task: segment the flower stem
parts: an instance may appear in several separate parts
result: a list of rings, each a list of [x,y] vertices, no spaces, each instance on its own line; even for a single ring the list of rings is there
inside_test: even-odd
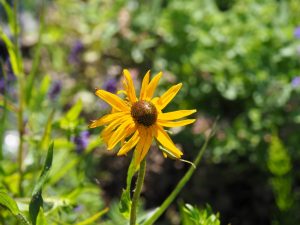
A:
[[[141,163],[140,167],[136,184],[136,189],[135,189],[132,201],[131,209],[130,214],[130,225],[136,225],[137,210],[137,206],[139,198],[142,188],[144,180],[146,168],[146,158],[144,158]]]
[[[19,141],[18,155],[19,185],[18,183],[19,193],[22,198],[23,194],[23,189],[22,185],[23,179],[23,159],[24,131],[23,111],[24,109],[24,86],[23,71],[21,71],[22,66],[21,63],[21,56],[19,43],[18,38],[19,31],[18,20],[18,12],[19,0],[14,0],[13,8],[14,20],[14,40],[15,54],[17,59],[17,63],[18,71],[21,74],[16,74],[18,78],[19,88],[19,99],[18,120],[18,125],[19,137],[20,143]]]
[[[189,169],[184,176],[179,182],[175,188],[167,198],[157,210],[151,215],[149,219],[147,219],[143,225],[152,225],[165,211],[168,207],[175,199],[182,189],[187,182],[188,182],[195,171],[197,166],[198,166],[207,147],[209,141],[213,135],[215,131],[216,122],[215,122],[212,129],[210,133],[206,139],[205,142],[200,150],[197,155],[196,158],[193,163],[196,167],[192,166]]]

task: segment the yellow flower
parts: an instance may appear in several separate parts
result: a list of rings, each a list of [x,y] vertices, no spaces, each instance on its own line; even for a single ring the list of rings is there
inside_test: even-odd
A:
[[[154,92],[162,75],[160,71],[150,82],[150,71],[148,71],[143,79],[139,98],[137,98],[132,78],[128,70],[123,70],[124,79],[123,83],[124,87],[124,91],[120,91],[127,95],[125,100],[116,95],[106,91],[97,89],[95,93],[96,95],[112,106],[112,112],[92,122],[88,127],[93,128],[106,125],[101,135],[109,150],[113,149],[121,141],[121,148],[117,155],[120,156],[126,154],[135,147],[135,164],[139,165],[146,155],[150,148],[154,137],[165,149],[164,156],[170,155],[180,159],[183,153],[177,148],[163,127],[173,127],[184,126],[193,123],[194,119],[177,120],[196,112],[196,110],[181,110],[164,113],[162,111],[175,96],[182,86],[182,82],[173,86],[165,92],[162,96],[153,98]]]

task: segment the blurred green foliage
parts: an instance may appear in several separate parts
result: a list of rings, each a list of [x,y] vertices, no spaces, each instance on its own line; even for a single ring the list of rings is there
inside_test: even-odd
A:
[[[197,108],[198,121],[194,126],[179,133],[175,130],[175,142],[182,145],[187,158],[192,158],[202,141],[198,134],[205,133],[216,116],[220,116],[220,124],[212,147],[207,156],[207,161],[213,164],[224,163],[234,163],[243,156],[269,174],[276,205],[273,217],[274,224],[285,224],[298,223],[300,218],[288,216],[299,209],[299,174],[293,171],[299,164],[299,135],[300,111],[299,104],[300,86],[293,82],[295,77],[300,76],[300,40],[294,33],[300,22],[300,5],[298,0],[241,0],[161,1],[157,0],[141,2],[136,0],[78,0],[66,1],[58,0],[44,1],[44,5],[39,1],[23,0],[19,8],[21,31],[14,28],[16,24],[12,10],[6,3],[8,13],[5,17],[3,6],[0,10],[1,38],[8,48],[13,69],[17,76],[23,72],[26,78],[24,119],[25,125],[24,181],[23,185],[25,196],[30,196],[43,165],[42,161],[51,140],[55,140],[54,161],[44,192],[44,211],[53,224],[59,218],[67,223],[74,224],[101,213],[104,207],[101,191],[93,179],[99,172],[97,168],[99,159],[103,157],[104,148],[98,136],[99,130],[93,131],[84,150],[78,154],[75,140],[87,128],[88,120],[97,118],[107,111],[107,106],[101,105],[92,93],[93,87],[102,88],[106,80],[112,78],[119,80],[122,68],[129,68],[135,76],[137,85],[147,69],[164,72],[160,93],[173,83],[182,82],[184,87],[168,109],[187,108]],[[29,200],[18,194],[17,150],[5,141],[17,137],[17,106],[19,102],[15,90],[0,96],[0,104],[1,128],[0,181],[7,191],[16,199],[21,212],[28,213]],[[63,88],[56,99],[51,99],[49,93],[53,84],[58,79]],[[14,53],[13,37],[18,33],[23,61]],[[182,212],[183,217],[202,214],[198,208],[188,206]],[[15,220],[5,211],[0,218],[7,224],[14,224]],[[114,221],[118,221],[117,205],[115,211],[111,210],[109,216]],[[12,88],[19,88],[16,82]],[[274,136],[274,129],[279,132]],[[204,210],[205,215],[211,214]]]

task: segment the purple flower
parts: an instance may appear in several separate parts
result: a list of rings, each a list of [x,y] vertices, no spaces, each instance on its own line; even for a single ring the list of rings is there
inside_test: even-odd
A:
[[[77,64],[76,63],[80,62],[80,55],[83,51],[84,50],[84,46],[82,42],[78,40],[77,40],[72,47],[69,57],[69,62],[73,64]]]
[[[300,39],[300,26],[299,26],[295,28],[294,32],[294,36],[299,39]]]
[[[50,89],[48,94],[50,99],[53,100],[55,100],[57,98],[61,91],[62,87],[61,81],[54,81]]]
[[[109,92],[114,93],[117,91],[117,80],[114,78],[110,78],[112,79],[108,79],[103,85],[103,89]]]
[[[75,136],[72,141],[75,143],[76,147],[76,152],[79,154],[83,152],[88,145],[89,141],[89,137],[90,135],[88,131],[81,131],[79,135]]]
[[[300,86],[300,76],[295,76],[297,77],[294,77],[291,83],[292,87],[294,87],[295,88]]]

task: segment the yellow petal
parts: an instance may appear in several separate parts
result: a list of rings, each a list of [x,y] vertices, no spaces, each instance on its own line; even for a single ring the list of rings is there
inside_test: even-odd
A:
[[[169,89],[157,100],[156,105],[160,110],[161,108],[161,110],[167,106],[170,101],[174,98],[182,86],[182,83],[180,83],[178,84],[173,86]]]
[[[152,142],[152,137],[151,130],[149,129],[143,129],[143,130],[140,141],[138,143],[136,147],[136,151],[135,164],[136,166],[140,164],[140,163],[144,158],[148,152],[151,146]]]
[[[188,116],[196,112],[196,110],[180,110],[176,111],[165,113],[158,114],[158,119],[161,120],[173,120],[180,119],[184,117]]]
[[[167,120],[162,121],[158,120],[157,123],[162,126],[167,127],[175,127],[184,126],[192,123],[196,120],[194,119],[186,119],[188,120],[174,121],[165,121]]]
[[[130,109],[122,99],[116,95],[106,91],[102,90],[98,90],[94,93],[110,105],[115,109],[119,111],[123,111],[127,112],[131,110]]]
[[[108,144],[108,142],[112,136],[113,133],[116,128],[126,121],[132,120],[131,116],[127,115],[122,117],[121,117],[117,119],[112,122],[106,127],[104,129],[101,134],[102,137],[106,144]]]
[[[96,120],[95,120],[91,122],[93,123],[89,124],[89,128],[93,128],[101,126],[111,122],[118,118],[119,118],[126,115],[127,114],[129,113],[123,112],[115,112],[117,113],[108,114]]]
[[[130,101],[132,104],[136,102],[137,100],[137,99],[136,95],[133,81],[129,72],[127,69],[124,69],[123,72],[126,82],[127,86],[123,88],[125,88],[128,95],[128,97]]]
[[[111,137],[108,142],[108,150],[110,150],[114,148],[116,144],[122,140],[124,138],[128,136],[134,132],[136,130],[134,121],[126,121],[118,127]]]
[[[149,83],[150,75],[150,71],[149,69],[143,79],[140,93],[140,100],[144,100],[146,95],[146,91]]]
[[[147,99],[148,100],[152,98],[155,90],[160,79],[162,75],[162,72],[161,72],[157,74],[151,81],[148,86],[146,90],[146,94],[145,99]]]
[[[160,125],[156,125],[153,130],[154,130],[155,134],[155,136],[158,142],[165,148],[174,154],[175,157],[180,158],[183,153],[177,148],[169,136],[163,129]]]
[[[137,144],[140,139],[139,135],[139,131],[137,130],[136,130],[132,137],[123,145],[117,154],[119,156],[126,154]]]

